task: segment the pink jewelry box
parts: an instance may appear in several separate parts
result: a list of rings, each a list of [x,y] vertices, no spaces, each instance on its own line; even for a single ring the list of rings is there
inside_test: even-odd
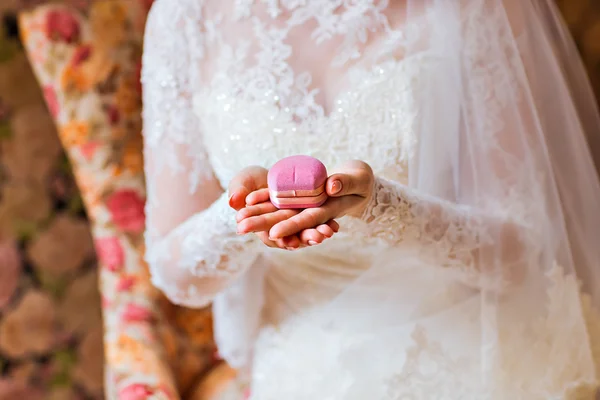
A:
[[[327,179],[327,171],[323,163],[313,157],[301,155],[287,157],[277,162],[268,172],[268,184],[271,202],[279,209],[291,209],[312,208],[321,206],[328,198],[325,188],[325,184]]]

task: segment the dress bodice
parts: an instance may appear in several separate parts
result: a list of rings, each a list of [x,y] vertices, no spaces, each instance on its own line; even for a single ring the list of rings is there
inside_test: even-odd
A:
[[[259,1],[190,1],[185,11],[194,23],[187,27],[190,39],[186,51],[192,59],[189,73],[195,112],[201,127],[202,141],[198,140],[197,154],[208,158],[223,187],[241,169],[249,165],[270,166],[280,158],[294,154],[307,154],[319,158],[330,168],[350,159],[361,159],[370,163],[375,172],[391,179],[406,181],[408,163],[417,141],[414,126],[418,112],[417,101],[419,80],[426,75],[425,66],[431,54],[419,53],[404,58],[404,48],[416,40],[409,27],[399,24],[389,17],[394,11],[387,1],[365,0],[354,2],[335,1],[283,2]]]
[[[378,175],[403,182],[407,181],[409,160],[417,139],[414,134],[414,125],[417,113],[414,96],[418,93],[418,73],[428,58],[424,55],[409,60],[393,61],[360,71],[348,89],[338,95],[329,113],[316,115],[300,121],[294,118],[293,112],[272,102],[231,95],[224,90],[212,89],[205,90],[195,96],[196,112],[203,126],[204,142],[216,174],[225,186],[236,172],[249,165],[261,165],[267,168],[283,157],[295,154],[306,154],[319,158],[330,168],[352,159],[367,161]],[[265,90],[265,98],[277,96],[276,91]]]

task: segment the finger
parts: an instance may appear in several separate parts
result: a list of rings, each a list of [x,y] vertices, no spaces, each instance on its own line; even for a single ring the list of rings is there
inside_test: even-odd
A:
[[[308,229],[304,230],[299,234],[300,240],[304,245],[308,246],[312,246],[317,245],[321,243],[327,239],[327,237],[316,229]]]
[[[301,247],[302,245],[300,238],[296,235],[292,235],[279,240],[278,238],[277,243],[283,246],[281,247],[285,249],[288,250],[295,250]]]
[[[292,246],[293,247],[296,244],[298,243],[294,243],[293,239],[295,235],[275,240],[274,242],[278,248],[285,250],[293,250]]]
[[[338,197],[350,195],[366,196],[371,190],[374,179],[373,173],[371,167],[367,164],[361,161],[353,161],[346,164],[328,178],[326,185],[326,190],[329,196],[334,197]]]
[[[337,222],[331,219],[327,224],[323,224],[316,227],[317,228],[303,230],[299,235],[301,241],[304,245],[313,246],[321,243],[325,240],[332,237],[339,230],[339,226]]]
[[[338,232],[340,227],[338,222],[334,220],[332,220],[328,222],[327,225],[329,225],[336,234]]]
[[[269,231],[269,235],[272,239],[276,239],[298,233],[305,229],[315,228],[322,224],[328,223],[329,221],[343,216],[355,209],[364,199],[358,196],[345,196],[337,198],[330,198],[323,206],[316,208],[306,209],[296,215],[275,224]],[[340,226],[336,223],[332,225],[338,230]]]
[[[241,210],[245,205],[245,198],[248,194],[249,193],[247,189],[242,187],[241,187],[232,192],[233,191],[230,191],[229,204],[230,207],[237,211]]]
[[[252,192],[247,196],[245,200],[247,205],[254,205],[265,202],[269,201],[270,197],[269,196],[269,192],[268,188],[264,188]]]
[[[268,172],[265,168],[258,166],[252,166],[245,168],[236,175],[230,182],[228,189],[231,194],[245,188],[248,192],[248,194],[253,191],[267,187],[267,176]]]
[[[256,233],[255,233],[263,243],[267,246],[272,248],[276,248],[279,247],[277,243],[276,242],[269,239],[268,237],[268,233],[266,232],[258,232]]]
[[[335,208],[326,204],[324,206],[317,208],[306,209],[296,215],[292,216],[273,225],[269,232],[269,236],[273,239],[278,239],[298,233],[305,229],[310,229],[322,224],[335,217]]]
[[[244,207],[246,197],[252,192],[259,189],[267,187],[267,177],[268,171],[264,168],[257,166],[252,166],[244,169],[233,178],[230,183],[228,188],[228,192],[230,196],[229,201],[230,206],[235,209],[238,210]]]
[[[265,214],[272,213],[279,211],[272,203],[268,202],[264,202],[256,205],[248,206],[243,208],[236,213],[236,222],[240,222],[244,219]]]
[[[277,211],[244,219],[238,223],[237,228],[239,234],[262,231],[268,231],[276,224],[282,221],[284,221],[296,215],[299,211],[295,210],[277,210]],[[282,235],[282,236],[276,238],[278,239],[290,235]]]
[[[327,224],[323,224],[316,227],[316,230],[326,237],[327,238],[331,238],[334,234],[335,233],[332,228],[328,225]]]
[[[286,250],[289,248],[286,238],[281,238],[283,239],[279,239],[275,240],[276,245],[281,249]],[[267,234],[268,236],[268,233]]]
[[[280,248],[286,250],[294,250],[302,246],[302,244],[296,236],[287,237],[283,239],[279,239],[276,241],[269,240],[267,232],[259,232],[255,233],[259,238],[267,247],[274,248]]]

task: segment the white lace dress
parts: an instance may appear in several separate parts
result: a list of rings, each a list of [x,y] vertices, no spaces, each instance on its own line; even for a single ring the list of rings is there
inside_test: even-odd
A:
[[[297,0],[157,0],[149,17],[143,68],[146,168],[148,177],[147,256],[155,284],[176,303],[196,308],[214,302],[217,335],[225,343],[250,342],[255,344],[252,374],[252,400],[483,399],[477,381],[469,382],[480,366],[452,358],[437,342],[452,343],[442,328],[414,326],[396,334],[389,358],[379,354],[368,366],[360,363],[361,355],[341,363],[341,349],[353,333],[316,327],[302,321],[304,315],[324,304],[375,262],[382,249],[399,245],[428,249],[422,252],[438,265],[449,266],[470,276],[470,252],[477,238],[469,235],[462,209],[408,189],[408,165],[418,140],[415,134],[419,111],[416,106],[422,72],[435,65],[437,55],[427,52],[402,57],[402,44],[413,39],[410,26],[395,28],[387,1]],[[293,252],[267,249],[251,235],[237,236],[234,215],[222,190],[239,170],[252,164],[268,167],[285,156],[310,154],[331,167],[355,158],[370,163],[377,177],[375,195],[362,219],[341,219],[341,232],[322,245]],[[510,373],[498,380],[508,384],[499,399],[545,399],[563,395],[563,382],[579,381],[582,387],[593,383],[596,376],[585,367],[587,343],[572,343],[567,350],[571,355],[562,358],[543,345],[543,334],[560,324],[561,316],[580,309],[580,305],[558,301],[547,320],[506,333],[507,339],[534,331],[541,337],[539,349],[510,348],[505,366]],[[469,318],[481,311],[472,302],[460,306],[447,323],[463,326],[452,333],[463,342],[477,341],[477,327],[470,331]],[[446,298],[423,299],[422,310],[463,300],[448,288]],[[427,272],[412,277],[406,288],[431,290],[432,275]],[[257,337],[249,327],[254,323],[251,309],[263,307]],[[562,279],[556,293],[577,290],[575,283]],[[235,346],[224,350],[232,360],[245,358]],[[256,288],[233,284],[253,272],[260,269],[256,277],[245,281]],[[369,381],[369,370],[383,371],[384,381]],[[352,384],[350,377],[363,374],[365,385]],[[444,236],[431,227],[450,226]],[[567,363],[540,372],[560,359]],[[233,316],[247,315],[247,321],[234,320]],[[522,355],[526,350],[530,356],[525,362]],[[536,374],[544,379],[528,379]]]

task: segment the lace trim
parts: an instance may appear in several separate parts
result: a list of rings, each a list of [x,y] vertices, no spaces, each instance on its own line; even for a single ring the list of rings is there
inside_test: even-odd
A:
[[[216,91],[247,100],[270,104],[291,113],[293,120],[311,125],[309,121],[322,117],[326,114],[323,107],[317,100],[322,88],[313,88],[313,75],[308,71],[295,71],[289,60],[293,54],[292,45],[288,42],[293,35],[299,33],[295,31],[311,24],[317,25],[303,33],[313,41],[316,49],[329,44],[335,39],[343,38],[340,45],[330,52],[336,55],[332,61],[332,68],[346,67],[360,59],[361,65],[366,61],[362,50],[372,33],[381,31],[388,40],[370,59],[379,60],[397,50],[405,39],[402,33],[391,28],[384,12],[388,6],[388,0],[356,0],[352,1],[338,0],[316,1],[281,0],[236,0],[232,13],[218,11],[199,22],[198,30],[203,30],[207,38],[202,54],[208,47],[216,52],[213,76],[203,76],[204,85]],[[233,38],[227,35],[234,29],[227,29],[232,24],[242,24],[248,32],[245,36]],[[267,13],[266,17],[256,17],[257,7]],[[191,48],[192,54],[199,51]]]
[[[237,276],[246,269],[247,265],[251,264],[256,255],[252,253],[251,244],[259,242],[255,235],[240,235],[236,233],[237,227],[234,210],[229,207],[227,194],[223,194],[221,198],[195,219],[190,220],[186,225],[190,224],[194,227],[182,226],[175,234],[181,238],[181,257],[179,261],[179,266],[190,270],[197,277],[224,277]]]
[[[400,246],[404,248],[419,249],[419,256],[431,259],[431,264],[457,268],[472,275],[477,280],[479,275],[475,267],[474,251],[486,243],[492,243],[492,238],[485,235],[483,218],[478,216],[468,207],[447,203],[435,198],[416,194],[403,185],[380,178],[375,178],[373,194],[360,219],[367,223],[368,236],[383,239],[393,246]]]

